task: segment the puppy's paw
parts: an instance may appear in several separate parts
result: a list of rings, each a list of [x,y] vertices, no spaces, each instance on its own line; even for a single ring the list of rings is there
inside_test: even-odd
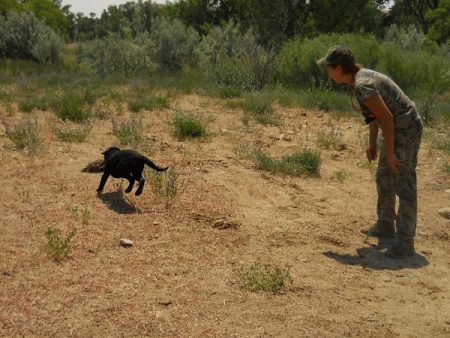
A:
[[[135,196],[140,196],[142,194],[142,190],[140,190],[138,189],[135,194]]]
[[[103,191],[99,189],[97,189],[96,192],[97,192],[97,196],[101,195]]]
[[[130,188],[131,189],[127,189],[126,188],[125,193],[130,193],[132,189]]]

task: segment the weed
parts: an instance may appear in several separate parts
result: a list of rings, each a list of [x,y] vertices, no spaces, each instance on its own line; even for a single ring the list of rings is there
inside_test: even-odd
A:
[[[122,122],[120,123],[113,119],[112,121],[113,127],[113,133],[119,140],[120,144],[125,145],[129,144],[135,147],[142,141],[142,132],[143,126],[142,121],[136,119],[132,119],[128,121]]]
[[[142,108],[150,111],[157,109],[165,109],[170,108],[171,100],[169,97],[163,96],[152,96],[148,97],[137,97],[131,100],[128,105],[129,110],[133,112],[139,112]]]
[[[65,238],[63,238],[60,230],[49,227],[46,232],[47,242],[44,248],[44,250],[48,256],[55,261],[59,262],[63,260],[69,256],[71,252],[71,241],[74,235],[75,235],[76,229],[74,228],[69,232]]]
[[[180,140],[184,140],[188,138],[194,138],[205,137],[207,134],[206,123],[198,117],[193,115],[193,114],[181,112],[174,113],[173,119],[174,135]]]
[[[49,106],[49,104],[46,98],[39,98],[32,96],[24,98],[20,101],[19,102],[18,106],[20,111],[27,113],[31,113],[31,111],[35,108],[41,110],[47,110]]]
[[[92,125],[89,123],[84,123],[80,125],[71,125],[65,124],[59,127],[53,125],[52,130],[59,140],[69,142],[84,142],[92,129]]]
[[[243,287],[251,291],[263,291],[275,294],[279,293],[288,281],[291,285],[293,283],[293,279],[290,273],[290,268],[288,267],[284,268],[274,267],[267,265],[262,265],[257,262],[246,269],[242,268],[238,271]]]
[[[13,126],[4,123],[6,128],[6,135],[9,139],[13,141],[15,145],[18,149],[23,149],[27,148],[30,154],[35,155],[39,146],[42,142],[38,132],[38,126],[37,121],[24,120]]]
[[[349,176],[345,171],[341,170],[334,172],[334,176],[337,181],[341,183],[343,183]]]
[[[242,91],[238,88],[228,86],[224,86],[219,89],[219,94],[218,92],[219,97],[224,99],[229,98],[238,98],[242,97]]]
[[[326,149],[334,148],[341,142],[342,138],[342,133],[334,127],[332,127],[331,130],[327,131],[323,130],[319,130],[318,134],[317,135],[317,141],[318,145]]]
[[[170,167],[166,172],[157,172],[153,170],[145,170],[144,175],[145,177],[150,183],[154,194],[166,201],[166,206],[167,208],[172,200],[179,194],[180,188],[178,179],[180,174],[179,174],[174,167]]]

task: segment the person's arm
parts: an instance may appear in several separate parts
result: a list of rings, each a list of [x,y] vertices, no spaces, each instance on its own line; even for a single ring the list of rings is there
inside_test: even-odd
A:
[[[364,103],[369,110],[376,116],[382,130],[384,139],[387,159],[391,169],[395,173],[399,173],[399,167],[403,165],[405,161],[400,160],[395,157],[394,148],[394,123],[392,114],[386,105],[384,101],[380,95],[377,93],[367,98]]]
[[[379,127],[377,120],[373,120],[369,125],[369,145],[367,150],[366,148],[366,155],[368,160],[371,161],[376,159],[377,157],[377,143]]]

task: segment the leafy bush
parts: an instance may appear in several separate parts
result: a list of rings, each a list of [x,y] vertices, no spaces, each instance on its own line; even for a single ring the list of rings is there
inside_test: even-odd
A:
[[[55,97],[50,104],[55,114],[64,121],[68,120],[76,122],[80,122],[87,121],[91,116],[91,112],[90,108],[86,103],[86,98],[78,92],[74,91],[68,91]]]
[[[47,26],[36,18],[32,12],[8,12],[6,18],[0,15],[0,56],[16,59],[31,59],[43,64],[54,64],[59,63],[64,44],[61,38]]]
[[[385,41],[394,43],[399,49],[413,51],[419,51],[421,48],[425,40],[425,37],[423,33],[418,31],[418,29],[413,25],[409,25],[407,28],[399,29],[397,25],[393,24],[387,30],[385,36]]]
[[[194,138],[203,137],[207,135],[206,125],[204,121],[198,117],[192,114],[188,113],[179,112],[174,114],[173,118],[174,134],[179,140],[183,140],[189,138]]]
[[[187,27],[178,19],[169,20],[164,18],[157,18],[154,23],[150,36],[151,44],[149,47],[152,58],[156,61],[172,70],[180,70],[185,65],[195,64],[196,62],[195,50],[200,40],[198,33],[192,27]]]
[[[126,76],[149,74],[155,70],[155,66],[147,52],[148,39],[142,40],[121,39],[117,36],[111,35],[100,40],[91,41],[80,46],[77,53],[81,68],[88,73],[96,74],[103,77],[108,75],[117,74],[122,74]]]
[[[265,50],[262,46],[258,45],[255,35],[250,31],[244,34],[239,32],[239,28],[231,22],[224,28],[216,27],[203,39],[198,48],[199,61],[201,68],[214,77],[218,83],[224,86],[230,86],[246,90],[260,90],[265,86],[271,73],[272,61],[272,53]]]

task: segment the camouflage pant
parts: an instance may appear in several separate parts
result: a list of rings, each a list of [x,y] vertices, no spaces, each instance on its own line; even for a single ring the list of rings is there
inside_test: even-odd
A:
[[[417,159],[421,141],[423,126],[422,122],[418,116],[407,128],[400,130],[395,130],[395,136],[394,151],[397,158],[405,161],[405,167],[401,169],[400,174],[394,174],[391,170],[387,161],[384,143],[381,148],[377,172],[376,176],[378,199],[377,207],[378,221],[387,224],[393,225],[395,220],[397,237],[413,239],[415,235],[417,216],[417,188],[416,173]],[[399,205],[397,215],[395,214],[396,194],[399,198]]]

